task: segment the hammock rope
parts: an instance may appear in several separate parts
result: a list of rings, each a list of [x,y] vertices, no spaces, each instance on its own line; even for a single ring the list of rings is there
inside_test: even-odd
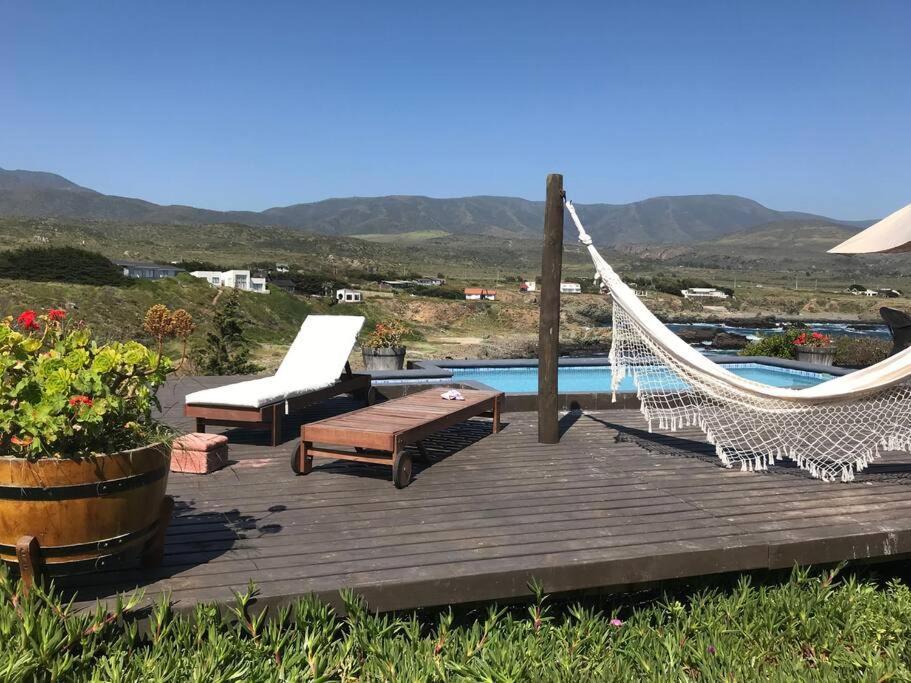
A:
[[[850,481],[885,450],[911,450],[911,347],[875,365],[802,389],[772,387],[740,376],[713,362],[681,339],[656,318],[597,251],[570,201],[564,203],[595,265],[597,276],[610,293],[613,303],[613,335],[610,356],[614,397],[622,379],[632,377],[650,432],[656,422],[659,429],[674,431],[684,427],[699,426],[726,467],[740,466],[743,471],[762,471],[779,459],[788,458],[815,477],[828,481]]]

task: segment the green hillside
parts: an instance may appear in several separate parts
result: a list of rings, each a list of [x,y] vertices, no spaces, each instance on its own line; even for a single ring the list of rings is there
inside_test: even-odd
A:
[[[0,315],[18,315],[22,310],[66,307],[71,320],[83,320],[103,339],[133,338],[147,341],[142,326],[144,313],[152,304],[163,303],[173,308],[184,308],[190,312],[200,328],[209,323],[216,307],[219,291],[202,280],[183,275],[176,278],[166,278],[155,281],[137,281],[126,287],[79,285],[0,279]],[[348,306],[329,306],[320,301],[291,296],[277,289],[267,295],[239,292],[242,313],[249,322],[248,337],[259,344],[287,344],[292,340],[304,318],[311,312],[319,313],[350,314],[354,309]],[[356,309],[361,314],[370,314],[370,306]]]

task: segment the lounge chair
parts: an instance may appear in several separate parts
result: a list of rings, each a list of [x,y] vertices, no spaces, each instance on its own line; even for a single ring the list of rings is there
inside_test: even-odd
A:
[[[894,355],[911,345],[911,317],[906,313],[896,309],[888,307],[880,307],[880,315],[888,327],[892,337],[893,345],[889,356]]]
[[[312,315],[307,317],[276,373],[272,376],[244,381],[187,394],[185,401],[185,416],[196,417],[196,431],[204,432],[207,424],[270,429],[272,446],[276,446],[281,440],[282,414],[342,394],[351,393],[367,401],[370,388],[370,375],[351,373],[348,358],[365,319],[360,316],[330,316]]]

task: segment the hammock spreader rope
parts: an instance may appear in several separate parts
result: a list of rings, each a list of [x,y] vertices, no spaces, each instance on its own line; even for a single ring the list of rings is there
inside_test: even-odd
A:
[[[579,219],[571,201],[564,203],[595,264],[597,275],[610,292],[613,302],[613,335],[610,356],[614,393],[624,377],[632,376],[650,431],[656,421],[659,428],[673,431],[684,426],[699,426],[726,467],[740,464],[742,470],[763,470],[777,459],[790,458],[815,477],[828,481],[849,481],[879,455],[881,450],[911,450],[911,347],[875,365],[802,390],[771,387],[736,375],[692,348],[657,319],[600,255]]]

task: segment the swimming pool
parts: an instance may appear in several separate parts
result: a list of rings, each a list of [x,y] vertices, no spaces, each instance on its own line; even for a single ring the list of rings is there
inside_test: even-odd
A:
[[[453,381],[475,381],[507,393],[528,393],[537,391],[537,368],[533,366],[517,367],[451,367]],[[754,363],[730,363],[723,366],[742,377],[772,386],[798,389],[815,385],[834,377],[834,375],[822,372],[814,372]],[[611,368],[607,365],[589,365],[585,366],[560,366],[558,373],[558,392],[563,393],[588,392],[611,392]],[[635,387],[632,378],[628,376],[620,383],[619,392],[635,392]]]

